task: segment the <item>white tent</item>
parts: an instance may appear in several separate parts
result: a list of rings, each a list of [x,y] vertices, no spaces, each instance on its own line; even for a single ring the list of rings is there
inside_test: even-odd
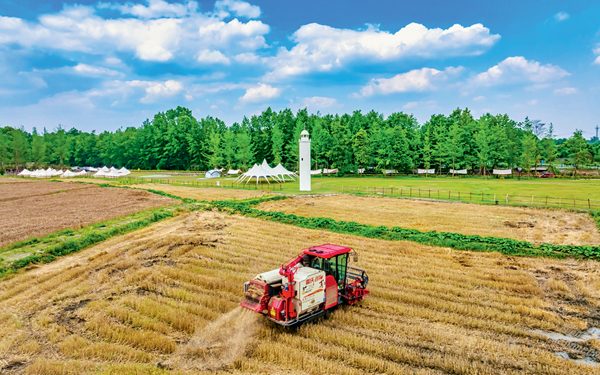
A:
[[[89,173],[84,170],[83,170],[79,172],[74,173],[76,174],[74,175],[79,176],[87,175]]]
[[[496,175],[511,175],[512,173],[512,169],[502,170],[493,169],[493,174]]]
[[[61,178],[68,178],[77,176],[78,174],[75,173],[71,171],[67,171],[63,173],[62,172]]]
[[[51,173],[52,176],[59,176],[63,174],[63,171],[61,170],[53,170]]]
[[[131,173],[131,172],[124,167],[122,167],[122,168],[117,171],[123,176],[128,175]]]
[[[280,178],[277,175],[275,171],[271,172],[271,171],[267,171],[261,166],[255,164],[252,168],[245,173],[240,176],[235,182],[239,183],[246,180],[246,184],[255,177],[257,185],[260,179],[260,178],[264,178],[270,185],[270,183],[268,179],[269,177],[279,182],[282,182]],[[269,167],[270,170],[274,169]]]
[[[123,176],[115,169],[113,167],[112,170],[107,173],[104,174],[104,177],[109,178],[118,178]]]
[[[101,168],[99,169],[105,173],[107,173],[111,170],[105,166],[104,166]]]
[[[29,176],[33,173],[32,172],[26,169],[25,169],[18,174],[20,176]]]
[[[45,170],[42,169],[37,171],[32,174],[33,177],[40,178],[48,178],[52,177],[51,173]]]
[[[97,172],[98,170],[99,169],[92,167],[90,167],[87,169],[91,172]]]
[[[294,180],[299,178],[298,175],[288,170],[280,164],[279,164],[274,168],[273,168],[277,175],[281,177],[281,179],[285,181],[285,177],[290,177],[290,178],[293,182]]]
[[[212,169],[214,170],[210,170],[206,172],[205,173],[205,178],[209,179],[212,178],[217,178],[221,177],[221,175],[220,170],[216,169]]]
[[[105,172],[103,169],[99,169],[98,172],[97,172],[92,176],[97,177],[105,177],[106,173],[110,173],[109,172]]]

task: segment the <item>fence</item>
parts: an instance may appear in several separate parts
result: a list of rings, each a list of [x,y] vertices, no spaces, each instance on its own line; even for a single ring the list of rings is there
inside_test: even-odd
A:
[[[386,188],[378,187],[356,186],[342,185],[342,192],[354,193],[373,194],[392,196],[439,199],[440,200],[462,201],[478,203],[487,203],[502,204],[552,206],[582,208],[600,208],[600,200],[577,198],[570,198],[554,197],[539,195],[518,195],[502,194],[480,193],[453,191],[447,191],[431,189],[424,189],[400,187],[390,187]]]

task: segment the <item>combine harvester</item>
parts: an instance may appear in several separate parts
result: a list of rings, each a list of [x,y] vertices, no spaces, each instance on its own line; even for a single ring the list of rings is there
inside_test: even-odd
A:
[[[305,249],[288,264],[284,264],[281,268],[260,274],[250,281],[245,283],[245,293],[246,299],[240,305],[256,312],[264,314],[271,320],[283,326],[294,326],[320,317],[327,314],[334,308],[342,304],[353,305],[364,298],[370,292],[366,289],[368,282],[368,277],[364,271],[349,266],[351,252],[355,263],[358,255],[351,248],[332,244],[325,244]]]

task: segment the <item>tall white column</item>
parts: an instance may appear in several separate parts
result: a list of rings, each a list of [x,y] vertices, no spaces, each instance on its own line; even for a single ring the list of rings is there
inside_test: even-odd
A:
[[[310,175],[311,167],[311,157],[310,146],[311,140],[310,140],[308,131],[304,130],[301,133],[301,137],[299,141],[299,179],[300,177],[299,190],[302,191],[311,191],[311,173]]]

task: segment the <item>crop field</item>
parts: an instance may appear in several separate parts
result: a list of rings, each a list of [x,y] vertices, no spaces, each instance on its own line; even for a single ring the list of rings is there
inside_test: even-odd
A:
[[[328,217],[336,220],[353,221],[365,224],[392,226],[428,231],[460,233],[470,235],[505,237],[537,243],[571,244],[576,245],[600,245],[600,234],[594,220],[587,214],[555,209],[513,207],[484,205],[377,197],[364,197],[352,195],[328,195],[330,196],[304,197],[263,203],[256,208],[268,211],[277,211],[307,217]]]
[[[158,190],[184,198],[188,198],[207,201],[220,200],[242,199],[258,197],[268,193],[260,190],[247,190],[237,189],[221,188],[193,187],[172,185],[158,184],[143,184],[139,185],[130,185],[135,188],[148,189],[153,189]]]
[[[36,181],[24,184],[4,184],[0,186],[0,202],[22,199],[38,196],[43,196],[57,193],[92,188],[92,185],[65,183],[58,182]]]
[[[144,191],[129,189],[102,188],[92,185],[54,182],[33,182],[25,184],[0,184],[0,247],[5,246],[13,242],[41,236],[69,228],[76,229],[95,223],[116,218],[147,209],[167,206],[180,203],[176,200],[157,195]]]
[[[111,373],[211,373],[361,374],[370,373],[403,374],[512,374],[535,373],[562,374],[594,374],[598,369],[582,361],[597,361],[600,341],[580,334],[600,325],[600,276],[597,262],[509,257],[494,253],[470,253],[398,241],[392,242],[324,232],[207,211],[186,213],[126,235],[0,281],[0,368],[3,373],[50,374]],[[329,319],[291,331],[278,328],[255,313],[237,307],[243,296],[243,283],[258,273],[277,268],[308,245],[328,242],[352,246],[361,255],[357,266],[369,272],[371,294],[358,305],[337,309]],[[572,357],[565,360],[557,352]]]
[[[4,177],[0,177],[0,184],[17,183],[31,182],[30,180],[20,179],[21,178]]]

